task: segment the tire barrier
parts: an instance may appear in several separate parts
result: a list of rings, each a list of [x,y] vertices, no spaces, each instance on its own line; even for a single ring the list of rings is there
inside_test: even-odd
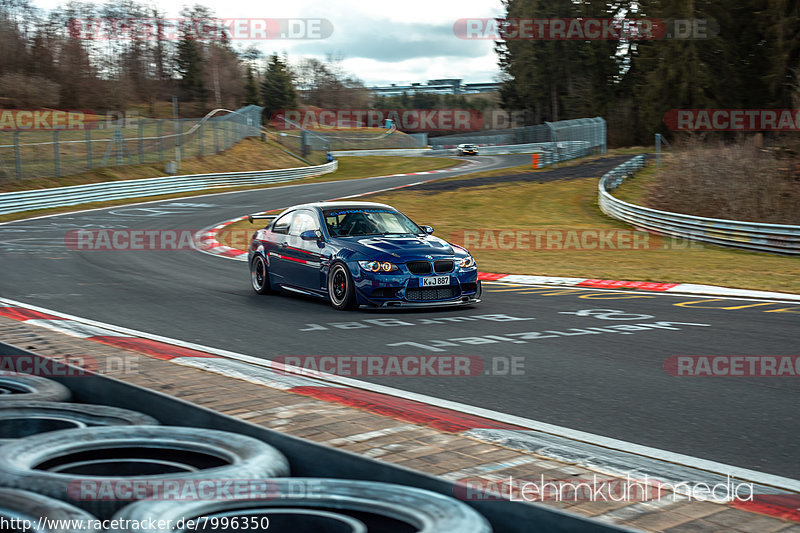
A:
[[[130,425],[160,425],[157,420],[147,415],[133,411],[101,405],[97,405],[39,401],[35,402],[20,402],[0,403],[0,445],[17,439],[52,431],[99,426]]]
[[[190,502],[140,501],[123,508],[114,518],[131,520],[177,524],[182,518],[186,526],[183,531],[202,529],[242,529],[243,524],[257,525],[263,528],[265,518],[274,523],[291,524],[292,531],[323,533],[359,533],[363,530],[357,522],[361,522],[369,533],[393,533],[399,531],[422,533],[491,533],[491,527],[484,517],[465,504],[453,498],[426,490],[396,484],[340,479],[310,478],[284,478],[268,480],[271,486],[270,498],[233,501],[196,501]],[[140,533],[165,533],[167,529],[147,529]],[[326,524],[328,529],[316,529],[312,524]],[[308,511],[299,514],[298,509]],[[277,528],[281,531],[290,529]]]
[[[36,401],[44,401],[51,402],[66,401],[71,398],[71,393],[68,388],[55,381],[37,376],[25,375],[0,375],[0,405],[5,405],[10,403]]]
[[[108,518],[130,501],[153,496],[152,490],[163,490],[166,483],[191,485],[210,480],[257,480],[289,475],[289,465],[285,457],[273,447],[257,439],[233,433],[199,428],[156,426],[111,426],[63,430],[26,437],[4,445],[0,461],[0,486],[23,488],[71,503],[101,518]],[[147,490],[133,490],[134,485]]]
[[[45,516],[49,519],[42,529],[35,529],[35,533],[94,533],[100,531],[89,527],[95,517],[84,511],[67,503],[30,492],[16,489],[0,488],[0,519],[5,519],[12,527],[3,529],[3,533],[28,533],[33,530],[33,526],[25,528],[28,524],[37,525],[41,517]],[[77,522],[85,527],[74,527]]]
[[[96,519],[91,525],[106,528],[102,532],[160,531],[158,520],[179,519],[163,532],[176,533],[203,531],[285,531],[308,533],[491,533],[493,528],[511,533],[571,531],[620,532],[628,529],[542,506],[503,501],[463,501],[452,496],[456,485],[449,481],[318,444],[228,416],[137,386],[94,374],[83,379],[66,380],[77,399],[90,398],[117,406],[141,410],[143,414],[128,411],[115,422],[132,424],[145,421],[142,416],[156,417],[160,422],[179,426],[127,425],[91,427],[98,420],[79,419],[89,427],[56,430],[21,437],[0,447],[0,518],[11,517]],[[86,415],[114,418],[120,409],[98,410],[103,406],[46,402],[44,409],[83,410]],[[48,529],[7,530],[0,527],[0,533],[51,533]],[[8,405],[11,412],[23,413],[31,402]],[[4,382],[8,394],[21,392],[18,382]],[[40,356],[0,342],[7,352]],[[76,530],[56,530],[52,533],[96,533],[89,527]],[[48,379],[34,378],[25,392],[31,392]],[[6,495],[29,494],[23,505]],[[301,477],[290,477],[289,460]],[[191,516],[207,518],[205,523],[192,522]],[[30,508],[29,499],[45,503]],[[4,406],[0,403],[0,426]],[[113,518],[130,521],[112,523]]]

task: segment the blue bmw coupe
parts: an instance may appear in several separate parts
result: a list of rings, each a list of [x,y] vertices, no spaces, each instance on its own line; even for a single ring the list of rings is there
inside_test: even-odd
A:
[[[416,224],[399,211],[387,205],[367,202],[323,202],[294,206],[275,216],[250,216],[249,219],[270,219],[269,225],[255,232],[250,243],[248,254],[253,289],[260,295],[279,289],[327,298],[335,309],[343,310],[362,306],[381,307],[453,306],[473,304],[480,301],[481,288],[475,261],[466,249],[433,236],[433,228]]]

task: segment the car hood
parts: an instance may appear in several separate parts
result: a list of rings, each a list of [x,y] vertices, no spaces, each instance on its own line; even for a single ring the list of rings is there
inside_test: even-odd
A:
[[[379,255],[388,255],[392,258],[413,259],[418,258],[423,259],[427,256],[439,257],[446,256],[454,256],[455,252],[452,246],[445,241],[437,237],[428,235],[424,236],[387,236],[339,237],[337,240],[346,247],[362,254],[372,259],[385,259]]]

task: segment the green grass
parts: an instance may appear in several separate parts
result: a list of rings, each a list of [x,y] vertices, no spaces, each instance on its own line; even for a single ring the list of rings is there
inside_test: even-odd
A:
[[[516,183],[504,185],[492,185],[442,192],[399,191],[369,196],[365,200],[390,204],[403,211],[418,223],[432,225],[439,237],[458,243],[463,242],[464,230],[479,230],[478,246],[470,246],[481,271],[488,272],[646,281],[698,283],[750,289],[800,293],[800,258],[748,252],[671,239],[661,241],[659,237],[639,232],[632,233],[639,239],[647,238],[654,248],[602,250],[547,250],[545,245],[538,249],[493,249],[483,230],[555,231],[560,232],[595,230],[632,232],[630,226],[605,216],[597,206],[597,178],[545,183]],[[229,226],[219,237],[222,243],[245,250],[253,230],[264,226],[263,222],[252,224],[242,221]],[[649,168],[624,186],[626,201],[639,201],[654,169]],[[509,174],[509,169],[491,171],[496,175]]]
[[[661,242],[657,236],[648,235],[649,241],[659,246],[655,249],[595,250],[578,249],[564,250],[532,249],[491,249],[491,242],[485,242],[486,233],[480,233],[479,245],[470,247],[482,271],[489,272],[665,282],[682,282],[787,292],[800,292],[800,258],[748,252],[668,239]],[[435,226],[437,236],[457,242],[463,240],[463,230],[621,230],[630,231],[630,227],[601,213],[596,203],[597,179],[534,184],[529,183],[479,187],[438,193],[402,191],[370,196],[369,201],[384,202],[399,208],[419,223]]]
[[[631,178],[626,179],[621,185],[611,192],[616,198],[629,203],[640,205],[644,205],[646,199],[649,192],[649,187],[656,181],[659,170],[655,164],[651,164],[638,172]]]

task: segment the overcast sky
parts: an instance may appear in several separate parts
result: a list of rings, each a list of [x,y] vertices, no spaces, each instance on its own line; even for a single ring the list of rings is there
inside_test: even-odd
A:
[[[315,0],[265,0],[202,0],[197,3],[210,7],[219,18],[327,18],[333,25],[333,36],[320,40],[292,40],[246,41],[233,44],[238,47],[256,44],[265,54],[287,52],[291,62],[304,55],[322,58],[331,53],[344,56],[343,67],[369,85],[396,83],[422,82],[437,78],[462,78],[467,82],[494,82],[498,73],[497,60],[492,41],[462,40],[453,34],[453,23],[460,18],[489,18],[501,16],[503,12],[500,0],[333,0],[326,2]],[[175,17],[183,6],[191,2],[180,0],[159,0],[156,5],[170,17]],[[48,9],[63,3],[55,0],[34,0],[36,6]]]

